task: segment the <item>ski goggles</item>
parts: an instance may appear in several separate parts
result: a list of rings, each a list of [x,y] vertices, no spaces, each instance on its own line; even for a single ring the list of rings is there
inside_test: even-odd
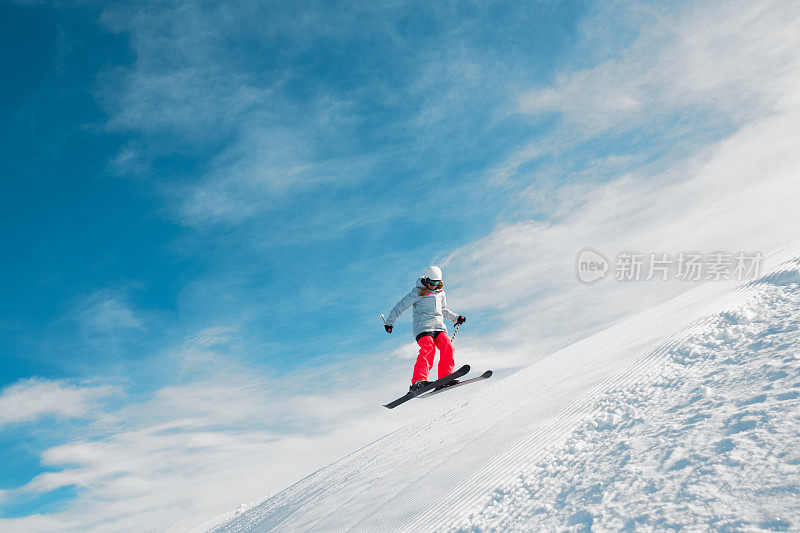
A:
[[[427,279],[426,282],[429,285],[435,287],[441,286],[442,285],[442,281],[438,280],[435,280]]]

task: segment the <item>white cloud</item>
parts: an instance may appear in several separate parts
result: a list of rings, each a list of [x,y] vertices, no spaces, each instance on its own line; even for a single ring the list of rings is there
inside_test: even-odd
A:
[[[287,202],[292,195],[311,190],[351,186],[367,179],[376,160],[375,155],[319,159],[301,131],[293,131],[289,128],[267,130],[251,125],[245,127],[240,139],[230,145],[208,164],[211,168],[201,181],[177,188],[173,193],[176,198],[176,213],[182,224],[194,227],[203,227],[214,224],[235,225],[254,218],[267,216],[276,208]]]
[[[27,422],[32,422],[48,416],[67,419],[85,417],[100,407],[101,400],[115,393],[115,389],[107,386],[77,386],[64,381],[51,381],[36,379],[30,379],[18,382],[3,389],[0,395],[0,428],[4,425]]]
[[[400,30],[419,11],[416,6],[400,3],[329,5],[318,3],[300,11],[288,4],[243,1],[231,6],[171,1],[141,7],[137,4],[110,4],[101,20],[106,28],[129,35],[137,61],[131,66],[108,72],[96,91],[111,117],[107,126],[116,131],[141,133],[143,138],[129,142],[112,166],[120,172],[140,173],[148,165],[141,160],[163,153],[184,153],[201,161],[188,176],[156,183],[170,200],[169,213],[185,226],[201,230],[218,225],[234,227],[243,234],[292,236],[292,231],[280,232],[262,226],[274,223],[281,208],[281,218],[290,219],[295,212],[303,212],[302,220],[289,220],[313,238],[336,237],[339,226],[362,227],[374,218],[349,222],[340,216],[343,208],[325,203],[326,198],[358,195],[358,186],[400,173],[410,191],[429,180],[441,180],[443,158],[431,155],[471,137],[463,117],[484,108],[487,96],[496,103],[500,77],[487,77],[485,69],[514,69],[479,51],[470,32],[482,23],[479,11],[470,10],[466,22],[454,20],[449,6],[427,3],[424,7],[448,29],[422,49]],[[317,72],[313,51],[321,43],[328,43],[334,56],[328,68],[343,60],[341,76]],[[374,207],[374,194],[345,207],[351,215]],[[367,45],[344,58],[338,56],[354,44],[379,42],[378,48]],[[393,202],[383,200],[378,208],[395,216]],[[312,193],[316,193],[314,213],[305,208]],[[360,67],[360,61],[377,63],[374,68]],[[387,57],[371,57],[382,49]],[[358,84],[349,79],[357,72]]]
[[[171,1],[145,7],[122,3],[109,4],[100,20],[107,29],[128,34],[137,60],[129,67],[110,70],[101,78],[96,94],[111,115],[106,126],[112,131],[135,132],[143,136],[128,143],[112,167],[121,174],[141,174],[153,157],[163,153],[184,153],[203,161],[188,180],[162,180],[157,185],[171,202],[170,211],[181,224],[200,228],[216,224],[235,225],[258,216],[270,217],[272,210],[285,204],[292,195],[320,187],[358,183],[365,178],[374,157],[353,155],[336,145],[346,146],[360,117],[353,107],[354,97],[310,87],[308,98],[294,93],[286,84],[303,84],[304,64],[294,61],[322,39],[338,39],[350,26],[352,18],[371,11],[367,6],[330,9],[320,5],[299,16],[291,6],[240,1],[234,8],[189,1]]]
[[[195,336],[185,341],[181,349],[177,351],[175,358],[179,363],[182,376],[191,371],[205,372],[214,371],[214,367],[228,365],[231,359],[231,346],[239,341],[239,334],[235,328],[221,327],[210,327],[200,332]]]
[[[82,327],[89,334],[112,334],[123,330],[138,329],[144,329],[143,322],[131,308],[125,297],[112,291],[100,290],[90,295],[79,304],[76,311],[77,317]]]
[[[623,51],[587,68],[558,75],[553,84],[529,90],[520,95],[517,111],[524,114],[559,113],[564,123],[546,144],[553,150],[563,151],[574,144],[639,127],[653,129],[661,124],[675,141],[686,131],[694,131],[693,141],[708,142],[720,127],[738,126],[795,103],[796,97],[799,37],[795,30],[800,21],[800,13],[794,2],[771,3],[738,1],[724,3],[697,3],[672,6],[672,14],[660,5],[647,10],[631,6],[643,20],[640,36]],[[586,33],[600,31],[608,14],[604,12],[584,23]],[[523,151],[509,159],[518,165]]]
[[[189,530],[259,496],[264,496],[393,430],[414,418],[410,411],[388,418],[376,401],[375,390],[342,386],[331,389],[330,382],[320,382],[322,372],[295,376],[289,381],[276,381],[235,371],[216,373],[213,379],[164,388],[148,400],[128,405],[106,417],[98,417],[84,437],[44,451],[41,462],[54,471],[41,474],[23,486],[6,494],[11,498],[76,486],[79,496],[66,510],[51,515],[0,520],[3,530],[47,531],[92,530],[96,531]]]

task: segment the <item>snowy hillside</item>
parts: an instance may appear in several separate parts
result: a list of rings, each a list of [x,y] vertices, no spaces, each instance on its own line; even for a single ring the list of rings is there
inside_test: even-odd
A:
[[[687,527],[693,530],[800,530],[800,248],[793,245],[769,257],[767,273],[752,283],[712,282],[558,352],[509,378],[450,392],[447,407],[328,466],[260,504],[234,514],[213,531],[499,531],[532,530],[642,530]],[[424,409],[426,405],[419,399],[401,408]]]

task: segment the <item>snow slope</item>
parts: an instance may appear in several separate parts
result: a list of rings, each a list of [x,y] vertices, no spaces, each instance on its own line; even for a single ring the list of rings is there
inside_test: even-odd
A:
[[[800,247],[790,246],[770,256],[766,275],[751,283],[711,282],[554,354],[504,380],[450,394],[449,406],[431,414],[419,423],[389,435],[324,468],[256,506],[239,511],[213,531],[385,531],[660,530],[684,527],[694,530],[800,530]]]

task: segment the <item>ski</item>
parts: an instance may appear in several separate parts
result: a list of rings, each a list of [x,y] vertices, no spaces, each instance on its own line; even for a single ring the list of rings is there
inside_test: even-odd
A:
[[[389,403],[384,405],[384,407],[391,409],[414,398],[450,381],[465,375],[470,371],[470,365],[465,365],[452,373],[444,377],[430,383],[416,391],[412,392],[410,391],[403,396]]]
[[[488,370],[477,377],[461,381],[457,384],[431,391],[417,396],[421,398],[427,398],[433,395],[443,392],[471,383],[487,379],[492,376],[492,370]]]

